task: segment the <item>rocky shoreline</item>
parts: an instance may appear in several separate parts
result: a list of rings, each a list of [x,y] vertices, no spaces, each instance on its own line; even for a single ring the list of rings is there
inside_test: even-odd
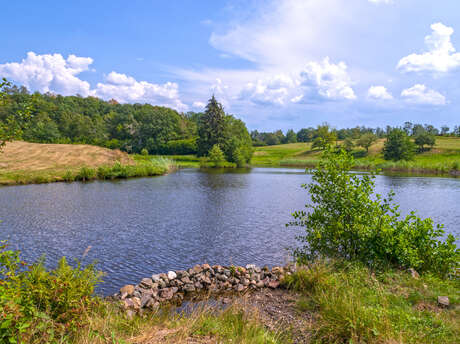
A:
[[[228,293],[244,293],[251,290],[259,290],[265,288],[275,289],[279,288],[284,277],[294,272],[296,267],[293,263],[285,266],[266,267],[262,268],[252,264],[245,266],[227,266],[203,264],[195,266],[187,270],[179,270],[153,275],[149,278],[143,278],[138,285],[126,285],[117,293],[113,295],[110,299],[120,302],[122,307],[128,314],[141,313],[146,310],[155,310],[165,303],[180,304],[185,300],[208,297]]]

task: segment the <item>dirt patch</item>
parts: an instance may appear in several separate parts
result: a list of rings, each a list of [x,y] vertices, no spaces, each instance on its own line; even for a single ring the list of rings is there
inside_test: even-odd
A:
[[[217,299],[211,299],[198,301],[193,301],[184,308],[179,308],[193,317],[193,312],[203,306],[214,311],[218,312],[230,307],[240,308],[249,314],[259,319],[260,323],[268,329],[276,333],[284,333],[289,332],[293,344],[310,343],[310,331],[313,318],[312,314],[300,311],[297,307],[297,302],[301,295],[284,289],[262,289],[257,291],[249,292],[243,295],[233,294],[222,295]],[[146,331],[141,335],[131,338],[128,343],[138,344],[169,343],[206,344],[220,343],[217,339],[209,336],[203,337],[200,336],[184,337],[183,334],[189,332],[180,328],[175,328],[171,329],[158,327],[155,327],[150,330]]]
[[[78,169],[83,166],[92,167],[97,167],[103,165],[113,165],[117,160],[124,164],[133,164],[134,162],[127,154],[117,150],[112,150],[100,147],[88,145],[56,144],[41,144],[16,141],[7,143],[0,154],[0,167],[3,172],[26,171],[43,171],[50,170],[61,171]]]
[[[293,334],[293,343],[309,343],[310,332],[311,324],[313,320],[312,314],[305,312],[301,312],[297,307],[297,302],[301,296],[299,294],[283,289],[262,289],[262,290],[246,295],[244,301],[248,306],[253,308],[258,314],[262,323],[269,329],[276,332],[280,332],[288,330]]]

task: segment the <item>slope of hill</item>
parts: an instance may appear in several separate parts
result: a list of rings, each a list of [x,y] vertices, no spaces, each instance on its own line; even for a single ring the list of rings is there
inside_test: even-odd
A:
[[[100,147],[88,145],[58,144],[42,144],[17,141],[8,143],[0,153],[0,184],[20,184],[78,180],[101,179],[109,179],[139,176],[157,175],[165,173],[168,169],[166,161],[136,161],[126,153],[116,150],[112,150]]]

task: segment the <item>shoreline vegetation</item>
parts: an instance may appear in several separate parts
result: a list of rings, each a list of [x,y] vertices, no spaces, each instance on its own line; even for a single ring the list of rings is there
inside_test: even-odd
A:
[[[6,144],[0,157],[0,185],[13,185],[79,181],[107,180],[164,175],[178,168],[237,168],[235,163],[224,161],[217,164],[204,157],[193,155],[156,155],[128,154],[120,151],[90,145],[74,144],[45,144],[17,141]],[[430,151],[419,154],[412,160],[388,161],[383,159],[381,151],[385,140],[379,140],[371,146],[367,155],[362,151],[351,152],[356,156],[352,170],[394,172],[419,175],[460,176],[460,139],[452,137],[437,137],[435,147]],[[312,150],[311,143],[294,143],[270,146],[256,147],[251,162],[246,167],[289,167],[314,168],[320,160],[321,151]]]

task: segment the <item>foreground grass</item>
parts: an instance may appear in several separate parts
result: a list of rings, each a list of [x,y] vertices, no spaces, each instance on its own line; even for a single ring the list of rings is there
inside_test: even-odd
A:
[[[156,312],[130,318],[126,317],[118,308],[106,302],[97,312],[88,316],[86,327],[80,331],[76,337],[64,339],[71,343],[79,344],[128,343],[144,344],[151,343],[189,343],[192,338],[194,343],[219,343],[268,344],[287,343],[288,338],[285,334],[268,331],[259,321],[255,313],[245,311],[241,306],[233,305],[224,310],[219,310],[204,306],[187,313],[178,313],[166,308]]]
[[[407,272],[391,270],[384,272],[374,272],[356,263],[332,263],[318,262],[300,269],[294,274],[286,278],[284,282],[287,287],[301,292],[302,296],[297,304],[300,311],[313,312],[315,320],[311,329],[313,342],[325,343],[457,343],[460,336],[460,286],[459,279],[445,280],[429,275],[414,278]],[[448,296],[451,304],[448,310],[437,306],[437,296]]]
[[[434,173],[443,173],[456,172],[460,170],[460,138],[446,137],[436,137],[436,146],[430,151],[415,155],[414,161],[387,161],[383,159],[382,152],[384,140],[380,140],[371,147],[367,156],[363,150],[353,152],[356,156],[354,169],[380,169],[390,171],[423,172]],[[313,167],[317,164],[320,158],[320,152],[311,150],[311,143],[295,143],[273,146],[257,147],[251,163],[255,166],[282,166]]]
[[[383,272],[374,272],[357,263],[343,262],[324,262],[320,261],[300,268],[295,274],[286,277],[283,283],[285,287],[300,292],[296,306],[300,316],[305,312],[312,315],[313,320],[306,331],[310,333],[309,342],[316,343],[426,343],[441,344],[456,343],[460,335],[460,293],[459,279],[443,280],[431,275],[425,275],[415,279],[406,271],[390,270]],[[69,343],[83,344],[96,343],[186,343],[192,342],[198,343],[290,343],[291,333],[284,327],[274,332],[266,329],[257,314],[237,303],[224,310],[205,306],[198,308],[191,312],[177,313],[172,309],[164,309],[155,313],[147,313],[142,316],[127,317],[114,305],[104,302],[99,310],[88,315],[87,324],[74,338],[66,339]],[[440,308],[437,304],[437,299],[440,295],[449,297],[451,305],[448,309]]]

